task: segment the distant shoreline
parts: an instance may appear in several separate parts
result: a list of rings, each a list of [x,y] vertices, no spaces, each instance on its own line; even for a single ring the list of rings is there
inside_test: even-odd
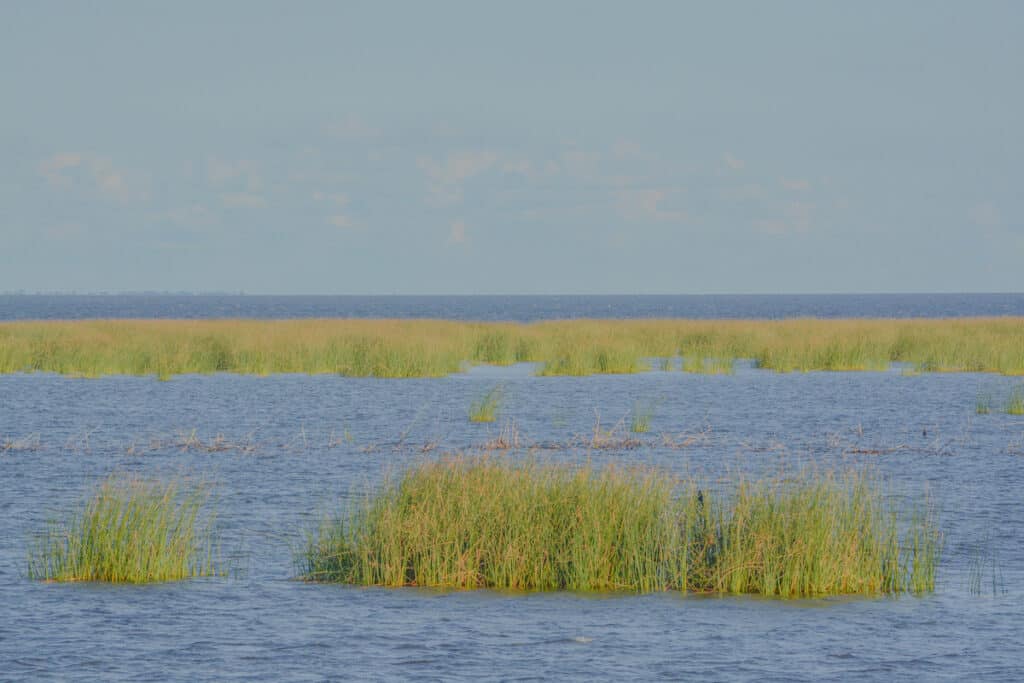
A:
[[[130,294],[0,294],[0,320],[37,320],[130,318],[145,319],[187,319],[412,318],[522,322],[585,318],[645,319],[674,318],[702,319],[871,318],[927,318],[1024,316],[1024,293],[844,294],[752,294],[642,295],[339,295],[155,294],[134,293]]]

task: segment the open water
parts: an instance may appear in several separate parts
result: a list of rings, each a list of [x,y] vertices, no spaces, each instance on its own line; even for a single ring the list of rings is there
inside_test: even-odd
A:
[[[679,295],[447,296],[304,296],[131,294],[109,295],[22,295],[0,294],[0,320],[37,319],[125,318],[291,318],[342,317],[377,318],[425,318],[523,321],[576,318],[681,318],[894,317],[1024,316],[1024,293],[997,293],[993,294],[853,294],[831,295]]]
[[[888,372],[777,374],[740,365],[733,376],[703,376],[674,371],[579,378],[535,377],[529,366],[481,367],[445,379],[385,380],[314,376],[183,376],[164,383],[151,378],[75,379],[42,374],[0,376],[0,680],[653,680],[1023,680],[1024,664],[1024,417],[1005,414],[1001,403],[1022,379],[976,374],[904,375],[898,368]],[[557,461],[641,462],[718,481],[802,467],[872,467],[891,480],[894,494],[913,498],[927,487],[938,506],[946,541],[935,594],[922,597],[785,601],[744,597],[396,590],[306,584],[296,580],[292,553],[321,515],[341,509],[349,496],[379,482],[384,473],[446,452],[482,449],[512,419],[524,453]],[[26,556],[35,535],[82,501],[95,484],[114,471],[198,479],[212,484],[231,576],[152,586],[35,583],[26,577]],[[632,447],[592,448],[595,426],[629,437],[623,425],[638,402],[652,411],[651,431]],[[470,424],[468,405],[497,384],[504,389],[498,423]],[[995,314],[992,308],[962,310],[947,300],[935,310],[922,301],[892,306],[941,315]],[[0,308],[6,318],[69,317],[66,301],[12,315],[6,298]],[[107,301],[90,309],[94,315],[158,314],[165,304],[113,310]],[[851,316],[848,302],[820,302],[821,309]],[[992,396],[992,413],[975,414],[980,395]],[[190,315],[221,315],[203,299]],[[1021,297],[1008,296],[1000,305],[1017,312]],[[488,317],[531,318],[505,309]]]

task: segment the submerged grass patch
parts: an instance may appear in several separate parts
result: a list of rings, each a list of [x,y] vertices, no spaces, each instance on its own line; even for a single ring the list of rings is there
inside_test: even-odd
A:
[[[734,359],[730,358],[722,358],[691,356],[683,359],[682,370],[685,372],[697,374],[708,374],[717,375],[734,373]]]
[[[161,483],[130,479],[110,478],[101,484],[82,509],[64,523],[52,523],[29,557],[28,576],[33,579],[62,582],[77,581],[99,581],[117,583],[144,583],[170,581],[217,574],[211,515],[203,513],[208,494],[203,490],[182,491],[178,482]]]
[[[933,591],[941,537],[930,509],[924,502],[919,513],[903,520],[879,481],[861,473],[827,474],[805,473],[791,480],[740,481],[729,491],[712,490],[652,469],[578,467],[484,456],[451,458],[417,465],[355,505],[346,515],[325,521],[310,537],[298,560],[302,576],[308,580],[364,585],[595,591],[685,591],[791,597]]]
[[[500,385],[492,388],[485,394],[476,400],[472,402],[469,411],[469,420],[472,422],[494,422],[501,402],[502,394],[502,389]]]
[[[1005,407],[1005,413],[1012,415],[1024,415],[1024,387],[1015,387],[1011,392]]]
[[[638,401],[634,403],[630,425],[630,431],[636,434],[647,433],[650,429],[654,408],[651,404]]]
[[[567,320],[524,324],[420,320],[311,319],[301,320],[97,320],[0,323],[0,373],[44,371],[91,378],[110,374],[170,376],[186,373],[230,372],[259,375],[278,373],[332,373],[356,377],[438,377],[458,372],[468,363],[539,362],[541,375],[576,375],[632,373],[649,369],[648,359],[682,358],[684,371],[707,373],[729,373],[736,359],[752,359],[758,367],[782,372],[824,370],[883,370],[898,361],[917,371],[969,371],[1024,375],[1024,318],[941,319],[633,320]]]

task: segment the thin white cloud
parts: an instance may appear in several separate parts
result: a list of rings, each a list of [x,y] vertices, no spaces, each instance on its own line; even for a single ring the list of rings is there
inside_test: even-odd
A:
[[[523,177],[533,181],[540,181],[549,180],[553,177],[562,173],[563,167],[555,159],[541,160],[531,160],[523,158],[509,160],[500,167],[504,172],[523,176]]]
[[[747,164],[744,160],[737,158],[730,153],[726,153],[723,157],[723,160],[727,167],[733,170],[743,170]]]
[[[570,149],[561,154],[560,162],[561,167],[569,176],[580,179],[588,179],[597,176],[597,170],[600,159],[599,154],[578,149]]]
[[[177,207],[157,216],[159,220],[164,220],[176,227],[189,232],[202,232],[218,224],[218,219],[206,206],[197,203],[192,205]]]
[[[783,188],[792,191],[804,191],[809,190],[811,186],[809,181],[805,179],[788,179],[782,178],[780,182]]]
[[[674,195],[679,194],[678,190],[669,190],[649,188],[645,189],[622,190],[616,193],[616,207],[620,215],[627,220],[635,222],[681,222],[687,220],[687,213],[680,209],[668,209],[662,207],[662,203]]]
[[[502,170],[506,172],[525,176],[529,176],[532,169],[532,165],[530,161],[525,159],[521,159],[507,162],[502,166]]]
[[[491,168],[498,161],[498,155],[488,150],[471,150],[450,154],[443,163],[428,157],[420,157],[417,161],[417,165],[431,183],[429,190],[434,201],[440,204],[453,204],[461,201],[463,194],[463,183]]]
[[[86,226],[79,222],[65,222],[45,228],[43,232],[47,239],[56,242],[65,242],[81,238],[85,236]]]
[[[226,193],[221,195],[221,200],[223,205],[228,208],[241,208],[252,209],[263,208],[267,206],[267,200],[261,195],[243,192],[237,192],[235,193]]]
[[[618,160],[627,160],[644,159],[645,156],[640,145],[629,140],[623,139],[619,139],[612,145],[611,149],[613,157]]]
[[[52,185],[66,185],[70,184],[70,179],[62,173],[63,170],[76,167],[82,164],[83,160],[82,155],[75,153],[59,153],[39,163],[38,167],[40,172],[47,180]]]
[[[767,198],[768,194],[765,188],[761,185],[757,183],[749,183],[739,186],[726,188],[721,191],[722,198],[728,201],[743,202],[751,202],[763,200]]]
[[[233,161],[210,157],[207,161],[207,180],[209,184],[218,187],[227,185],[242,186],[250,192],[256,192],[262,188],[262,181],[257,164],[247,160],[237,160]]]
[[[348,195],[341,193],[332,193],[316,191],[312,194],[312,198],[316,201],[323,202],[328,202],[336,206],[341,207],[347,206],[350,202]]]
[[[123,201],[148,198],[148,193],[145,189],[145,183],[137,176],[115,167],[111,160],[103,157],[73,153],[58,153],[38,163],[39,172],[50,185],[67,189],[77,189],[96,193],[105,198]]]
[[[753,229],[763,234],[776,236],[805,234],[810,232],[812,228],[811,217],[816,206],[807,202],[789,202],[782,208],[782,217],[777,217],[755,220]]]
[[[113,166],[109,160],[103,159],[94,160],[91,168],[92,176],[98,190],[103,194],[109,197],[124,200],[130,198],[130,192],[124,174]]]
[[[488,150],[473,150],[450,154],[445,163],[439,163],[430,158],[419,158],[418,163],[420,168],[432,181],[442,184],[456,185],[463,182],[483,172],[492,166],[498,158],[496,154]]]
[[[984,228],[995,228],[1002,225],[1002,215],[992,202],[984,202],[974,206],[969,210],[968,215],[971,222],[976,226]]]
[[[328,135],[333,138],[345,140],[364,140],[376,137],[380,133],[379,129],[370,125],[356,115],[350,113],[350,115],[329,124],[326,129]]]
[[[327,217],[328,224],[343,230],[357,230],[363,227],[348,214],[342,211],[350,202],[349,196],[344,193],[316,191],[311,195],[315,201],[329,204],[333,213]]]
[[[758,219],[753,222],[755,231],[766,235],[778,236],[787,234],[790,232],[788,224],[783,219]]]
[[[450,244],[463,244],[467,241],[466,226],[464,220],[458,219],[451,223],[447,242]]]
[[[335,227],[344,230],[352,230],[358,227],[350,216],[340,213],[331,215],[328,222]]]

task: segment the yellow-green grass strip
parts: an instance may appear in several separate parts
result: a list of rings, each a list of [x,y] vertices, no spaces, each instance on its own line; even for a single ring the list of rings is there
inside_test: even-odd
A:
[[[185,491],[179,481],[155,482],[113,476],[100,484],[81,509],[62,522],[52,522],[29,554],[28,575],[33,579],[57,582],[87,581],[136,584],[172,581],[219,574],[213,514],[207,509],[208,491],[201,486]]]
[[[301,576],[311,581],[394,587],[419,586],[465,589],[488,588],[540,591],[668,591],[775,596],[793,598],[847,594],[874,595],[933,591],[942,538],[927,499],[904,519],[880,480],[862,472],[826,473],[804,472],[792,479],[739,480],[727,491],[709,489],[692,479],[679,479],[656,469],[599,468],[480,456],[448,458],[416,465],[314,531],[297,559]]]
[[[164,379],[178,374],[225,372],[259,375],[278,373],[331,373],[355,377],[439,377],[456,373],[473,363],[508,364],[518,362],[537,362],[540,375],[577,375],[632,373],[649,369],[649,359],[681,357],[684,371],[728,375],[737,359],[751,359],[757,367],[781,372],[883,370],[898,361],[918,371],[961,371],[1024,375],[1024,317],[937,319],[635,320],[580,320],[527,323],[492,323],[430,320],[307,319],[289,320],[120,320],[0,322],[0,374],[38,371],[88,377],[111,375],[153,375]]]

